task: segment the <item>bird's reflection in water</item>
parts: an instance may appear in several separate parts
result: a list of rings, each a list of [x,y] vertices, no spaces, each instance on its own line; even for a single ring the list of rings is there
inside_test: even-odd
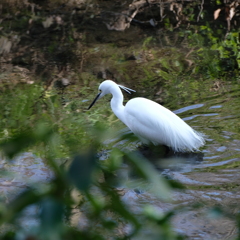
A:
[[[203,161],[204,154],[201,152],[175,152],[167,146],[162,146],[160,145],[156,146],[151,144],[149,145],[142,145],[132,152],[130,153],[134,153],[139,159],[143,158],[151,164],[152,164],[157,171],[168,179],[180,180],[179,177],[183,176],[182,174],[187,172],[191,172],[193,168],[194,168]],[[122,165],[115,174],[118,180],[119,185],[124,184],[129,181],[136,180],[141,182],[141,177],[136,169],[132,167],[127,158]]]
[[[150,145],[143,145],[139,146],[135,154],[139,154],[150,161],[156,168],[162,171],[163,170],[167,168],[167,169],[171,169],[173,171],[182,171],[183,168],[190,165],[195,165],[200,164],[203,160],[204,154],[201,152],[176,152],[174,151],[170,148],[166,146],[160,145],[156,146],[152,144]]]

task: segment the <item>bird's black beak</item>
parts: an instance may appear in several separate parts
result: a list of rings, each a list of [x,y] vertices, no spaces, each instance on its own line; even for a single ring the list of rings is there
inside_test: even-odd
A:
[[[100,96],[101,94],[101,92],[98,93],[98,94],[88,108],[88,110],[93,106]]]

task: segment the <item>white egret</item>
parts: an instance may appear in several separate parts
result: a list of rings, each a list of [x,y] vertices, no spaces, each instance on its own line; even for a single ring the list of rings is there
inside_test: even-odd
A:
[[[129,100],[125,106],[123,104],[123,95],[120,88],[129,93],[134,90],[117,84],[111,80],[106,80],[100,84],[98,94],[88,109],[90,109],[98,99],[102,98],[105,94],[112,94],[111,104],[111,108],[115,115],[136,135],[144,142],[151,142],[156,145],[165,145],[172,148],[174,151],[178,152],[195,151],[206,143],[202,134],[194,130],[186,123],[175,114],[166,108],[155,102],[145,98],[139,97]]]

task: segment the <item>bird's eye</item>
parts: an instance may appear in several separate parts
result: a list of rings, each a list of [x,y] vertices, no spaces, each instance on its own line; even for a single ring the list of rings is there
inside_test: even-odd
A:
[[[102,91],[103,90],[99,90],[100,94]]]

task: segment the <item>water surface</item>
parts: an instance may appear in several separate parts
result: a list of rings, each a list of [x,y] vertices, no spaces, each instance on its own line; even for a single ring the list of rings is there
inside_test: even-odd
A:
[[[239,173],[240,159],[240,126],[239,121],[240,89],[237,83],[226,82],[220,89],[214,90],[208,85],[202,84],[202,92],[198,98],[191,98],[191,94],[187,97],[183,98],[179,97],[179,92],[175,92],[176,88],[170,89],[172,94],[166,100],[164,105],[172,110],[177,114],[196,130],[203,132],[206,136],[206,145],[201,149],[202,153],[176,154],[167,158],[163,155],[159,156],[154,154],[146,155],[147,159],[158,169],[159,173],[169,178],[177,180],[187,186],[185,191],[176,190],[172,192],[172,201],[161,201],[150,192],[148,188],[155,186],[141,187],[134,189],[129,188],[129,182],[132,182],[128,167],[125,163],[118,177],[123,179],[121,189],[122,200],[136,213],[140,213],[143,205],[149,204],[154,207],[157,211],[168,211],[172,209],[177,209],[177,213],[172,220],[175,231],[179,232],[187,236],[191,239],[202,239],[206,240],[221,239],[234,239],[237,233],[237,229],[234,220],[224,216],[214,216],[210,210],[213,206],[220,206],[227,210],[233,217],[239,210],[240,190],[239,183],[240,177]],[[5,202],[7,202],[30,185],[35,186],[52,178],[52,173],[44,163],[44,161],[30,153],[26,153],[17,158],[12,162],[1,160],[1,166],[2,170],[8,170],[8,174],[1,178],[0,189]],[[38,211],[37,207],[32,206],[25,212],[26,216],[21,223],[26,229],[38,224],[34,217]],[[79,227],[84,227],[85,222],[82,217],[82,212],[75,209],[74,219],[72,219],[72,223]],[[149,230],[154,236],[154,229],[145,229],[135,239],[146,239]],[[106,159],[109,151],[105,151],[99,155],[101,160]],[[132,142],[129,146],[131,145],[131,150],[138,147],[138,142]],[[194,207],[194,203],[201,203],[203,207],[199,208]],[[122,142],[115,145],[121,148],[126,146]],[[146,96],[151,99],[156,101],[156,96]],[[122,231],[129,232],[129,228],[125,227]],[[106,141],[106,149],[108,145]]]
[[[220,89],[212,89],[209,84],[207,87],[202,84],[202,92],[199,96],[198,100],[191,99],[191,95],[184,101],[192,104],[186,105],[183,100],[177,101],[179,94],[173,94],[165,106],[174,109],[174,103],[178,102],[182,104],[173,111],[177,114],[191,126],[206,135],[206,145],[201,149],[202,153],[180,154],[176,154],[167,158],[150,154],[145,154],[149,161],[156,166],[160,174],[179,181],[185,185],[187,189],[184,191],[174,191],[172,195],[173,202],[162,202],[149,193],[147,189],[137,192],[126,188],[123,198],[136,212],[142,204],[150,203],[158,209],[166,211],[177,207],[180,211],[173,219],[173,223],[175,230],[186,235],[191,239],[234,239],[237,234],[237,230],[234,220],[223,216],[215,217],[211,215],[211,209],[216,206],[220,206],[234,216],[239,211],[240,189],[239,183],[240,179],[239,169],[240,163],[240,122],[239,124],[240,89],[238,83],[225,82]],[[193,207],[195,203],[201,203],[203,207],[199,209]],[[143,232],[137,239],[143,239],[147,237]],[[148,97],[154,100],[154,95]],[[130,176],[127,181],[131,181]]]

